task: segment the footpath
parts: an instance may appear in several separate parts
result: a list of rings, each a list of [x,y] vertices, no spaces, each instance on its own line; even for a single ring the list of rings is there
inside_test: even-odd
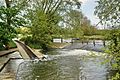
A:
[[[14,79],[10,79],[10,78],[12,74],[11,75],[7,73],[5,74],[6,73],[1,73],[2,69],[3,71],[4,66],[6,66],[6,64],[11,60],[7,57],[6,56],[6,55],[11,54],[14,52],[18,51],[18,48],[13,48],[15,49],[3,50],[5,51],[0,51],[0,80],[13,80]],[[7,78],[8,78],[9,79],[7,79]]]
[[[10,54],[14,52],[18,51],[18,48],[13,48],[15,49],[3,50],[5,51],[0,51],[0,57]]]
[[[4,67],[9,61],[11,59],[4,57],[2,56],[4,56],[12,53],[18,50],[17,48],[13,48],[15,49],[3,50],[5,51],[0,51],[0,73]]]

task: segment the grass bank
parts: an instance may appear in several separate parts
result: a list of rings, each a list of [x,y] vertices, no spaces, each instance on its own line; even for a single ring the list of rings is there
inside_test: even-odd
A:
[[[105,36],[99,35],[94,35],[90,36],[84,36],[83,39],[94,40],[105,40],[106,39]]]
[[[49,47],[54,48],[61,48],[66,47],[64,46],[71,44],[69,43],[53,43],[49,45],[51,46]]]
[[[12,41],[11,41],[7,44],[9,44],[9,47],[10,49],[15,48],[17,47],[15,43]],[[5,50],[5,48],[1,42],[0,45],[0,51]]]

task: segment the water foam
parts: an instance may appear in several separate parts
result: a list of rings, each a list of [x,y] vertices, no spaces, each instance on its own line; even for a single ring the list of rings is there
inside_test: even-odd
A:
[[[73,49],[75,50],[62,50],[58,52],[61,54],[57,55],[51,55],[53,56],[50,55],[51,58],[60,57],[64,56],[62,57],[67,56],[106,56],[106,53],[97,52],[93,51],[83,50],[77,49]]]

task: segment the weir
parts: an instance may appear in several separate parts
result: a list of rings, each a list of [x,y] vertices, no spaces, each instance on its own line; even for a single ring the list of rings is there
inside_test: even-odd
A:
[[[6,51],[0,51],[0,57],[3,57],[9,54],[11,54],[17,51],[19,51],[20,54],[22,58],[13,58],[10,57],[3,61],[4,62],[0,64],[0,73],[2,71],[7,64],[11,59],[13,60],[14,59],[28,59],[32,60],[37,59],[42,59],[42,54],[36,51],[34,51],[29,47],[23,43],[17,40],[13,41],[16,43],[17,47],[18,48],[8,50]]]
[[[32,52],[30,48],[29,48],[24,44],[21,42],[17,40],[15,40],[15,42],[17,46],[21,56],[24,58],[22,59],[30,59],[34,60],[35,59],[39,59],[38,56],[36,56],[34,52]]]

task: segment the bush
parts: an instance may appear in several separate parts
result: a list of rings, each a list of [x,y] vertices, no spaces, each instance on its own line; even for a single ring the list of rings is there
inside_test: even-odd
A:
[[[116,29],[112,30],[110,35],[108,37],[110,40],[109,46],[108,49],[109,49],[108,54],[111,58],[111,61],[110,62],[113,70],[116,70],[116,74],[114,75],[112,80],[120,80],[120,31],[118,30],[114,30]]]
[[[34,40],[35,39],[31,39],[33,38],[29,36],[30,37],[27,37],[21,38],[21,41],[24,41],[26,45],[30,46],[31,48],[40,49],[41,47],[40,43],[39,42]]]
[[[15,43],[12,41],[9,42],[10,48],[16,48],[17,47]]]
[[[4,48],[2,43],[0,43],[0,51],[6,49]]]

